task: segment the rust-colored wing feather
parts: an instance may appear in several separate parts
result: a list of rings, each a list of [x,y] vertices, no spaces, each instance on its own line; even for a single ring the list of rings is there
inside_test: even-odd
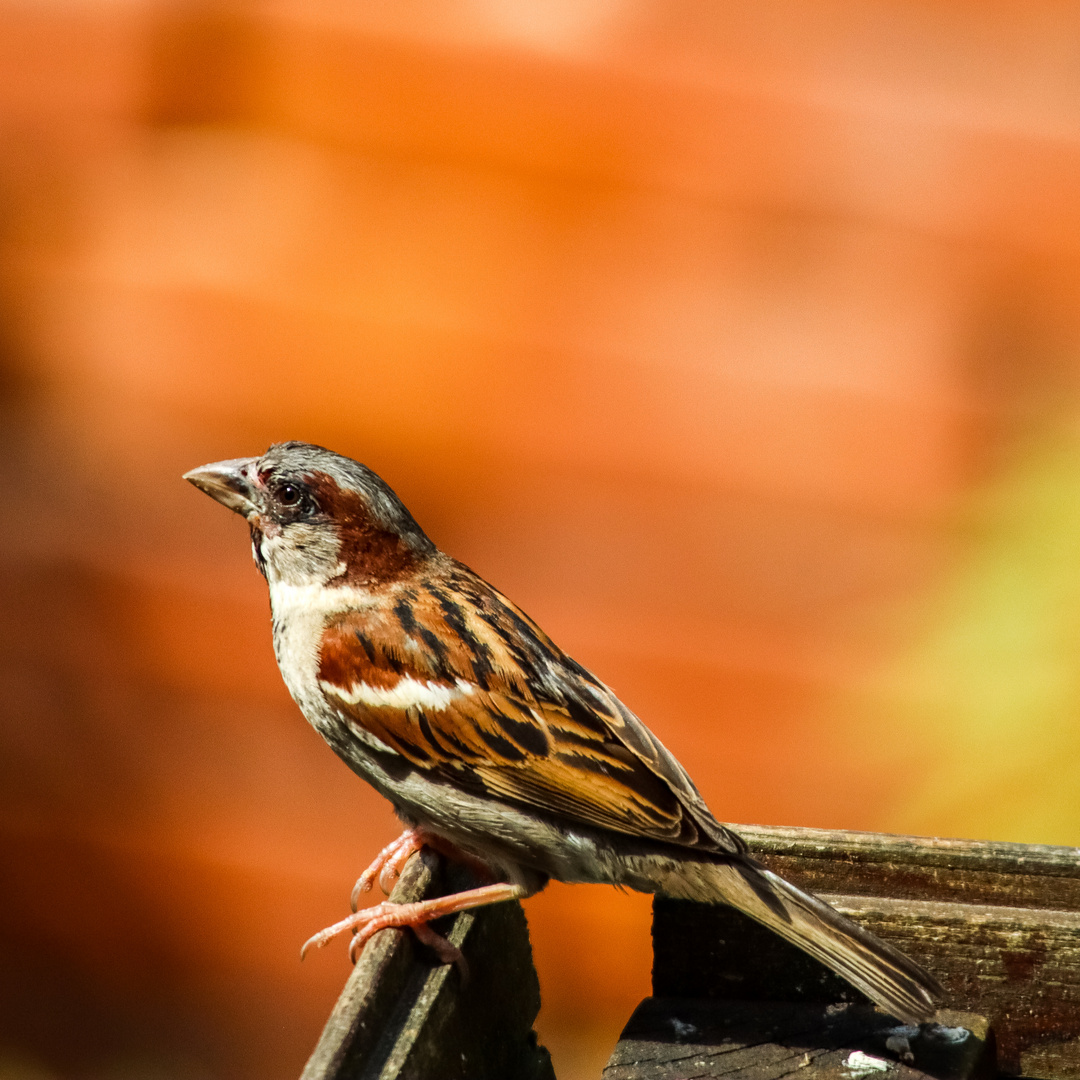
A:
[[[397,593],[390,603],[337,616],[326,628],[321,644],[319,681],[352,725],[426,771],[507,802],[616,832],[715,851],[745,851],[741,841],[715,821],[682,767],[607,687],[565,654],[517,607],[468,569],[448,560],[437,572]]]

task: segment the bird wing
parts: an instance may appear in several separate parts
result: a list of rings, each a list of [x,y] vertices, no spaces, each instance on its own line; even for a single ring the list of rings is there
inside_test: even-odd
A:
[[[319,679],[324,692],[365,741],[377,740],[420,770],[500,800],[601,829],[713,851],[734,853],[746,850],[741,840],[717,822],[679,763],[605,685],[565,654],[517,607],[467,568],[453,562],[438,574],[399,589],[387,604],[344,612],[328,622],[321,641]]]

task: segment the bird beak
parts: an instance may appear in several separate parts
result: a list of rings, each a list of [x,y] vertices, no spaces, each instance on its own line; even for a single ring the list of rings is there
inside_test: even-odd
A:
[[[256,457],[223,461],[202,466],[185,473],[183,478],[231,510],[247,518],[257,511],[254,478],[256,474]]]

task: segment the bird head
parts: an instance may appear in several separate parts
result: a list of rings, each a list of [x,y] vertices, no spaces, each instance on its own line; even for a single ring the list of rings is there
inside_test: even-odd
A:
[[[301,442],[275,443],[263,456],[214,462],[183,474],[185,479],[249,522],[255,564],[271,584],[308,585],[371,585],[394,580],[414,571],[419,563],[437,551],[391,488],[367,466],[321,447]]]

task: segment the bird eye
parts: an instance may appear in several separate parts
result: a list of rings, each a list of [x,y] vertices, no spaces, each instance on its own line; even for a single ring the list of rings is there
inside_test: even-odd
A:
[[[302,497],[302,493],[299,487],[293,484],[287,483],[281,486],[277,492],[277,499],[281,504],[289,506],[297,504]]]

